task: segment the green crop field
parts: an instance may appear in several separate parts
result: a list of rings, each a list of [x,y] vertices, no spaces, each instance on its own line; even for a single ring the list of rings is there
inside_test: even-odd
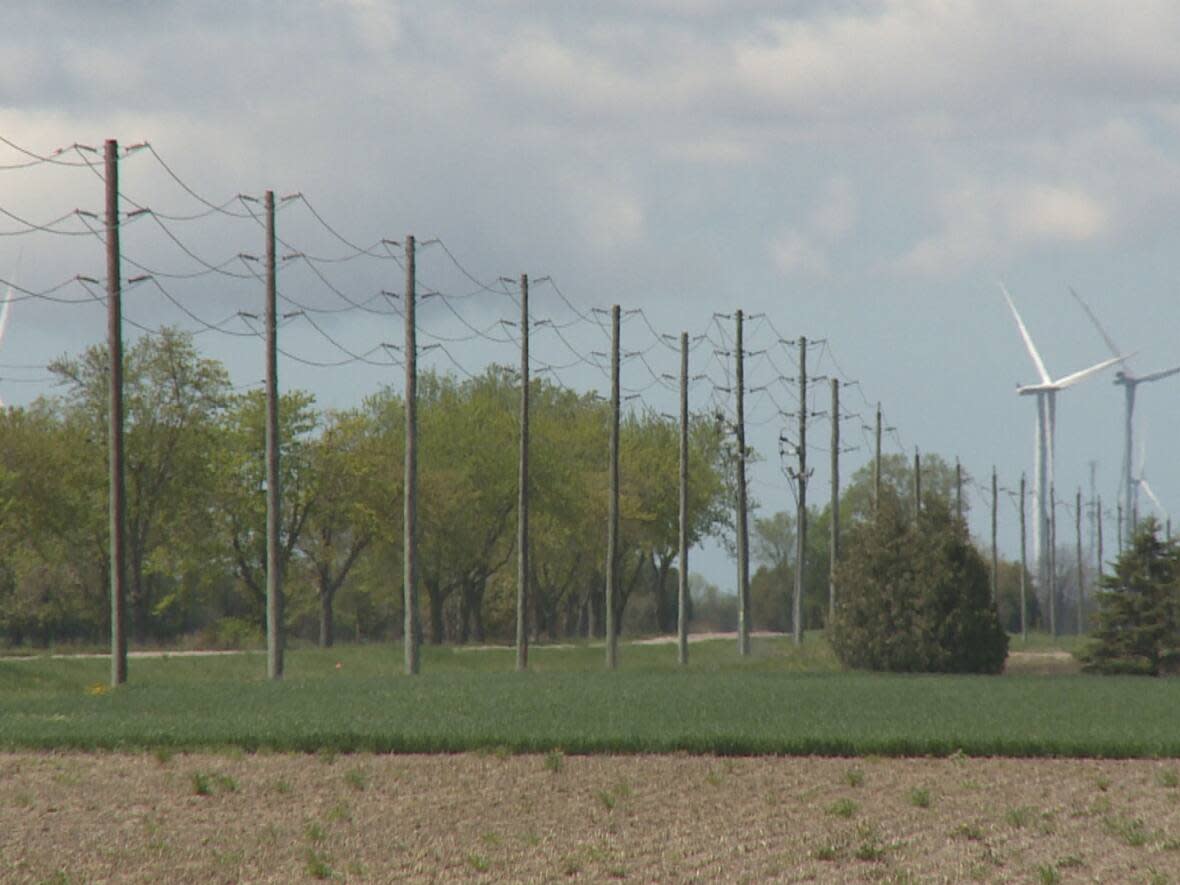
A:
[[[105,658],[0,659],[0,747],[56,749],[241,748],[245,750],[445,752],[472,750],[598,752],[702,752],[736,754],[1096,756],[1107,757],[1180,756],[1180,680],[1075,675],[903,676],[841,672],[822,640],[810,638],[801,651],[784,639],[756,639],[754,657],[740,661],[731,642],[696,642],[689,669],[676,668],[674,646],[624,645],[621,670],[604,672],[601,646],[534,647],[531,673],[514,674],[512,649],[426,648],[421,677],[401,676],[401,648],[397,644],[290,650],[283,682],[266,681],[264,656],[256,652],[212,657],[132,658],[128,685],[108,690]]]

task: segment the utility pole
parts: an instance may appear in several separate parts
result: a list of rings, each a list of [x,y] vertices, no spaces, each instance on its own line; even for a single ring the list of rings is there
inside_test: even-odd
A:
[[[112,139],[105,142],[105,188],[108,313],[109,389],[109,426],[108,430],[109,480],[108,500],[109,510],[111,635],[111,685],[117,686],[127,682],[126,592],[125,588],[126,566],[125,540],[123,362],[121,296],[121,260],[119,234],[118,143]]]
[[[738,650],[740,656],[749,656],[751,652],[750,635],[751,608],[749,586],[748,535],[748,514],[744,404],[744,359],[743,312],[739,308],[736,312],[736,431],[738,455],[738,510],[737,514],[738,570]]]
[[[688,482],[689,475],[688,456],[688,369],[689,335],[682,331],[680,338],[680,418],[679,459],[679,527],[678,616],[678,663],[685,666],[688,661]]]
[[[283,676],[284,660],[282,559],[280,546],[281,498],[279,463],[279,407],[277,385],[277,300],[274,191],[267,190],[264,197],[266,233],[266,415],[267,549],[267,632],[268,678],[279,681]]]
[[[615,608],[617,593],[617,565],[619,517],[619,487],[620,359],[619,339],[620,335],[620,307],[613,304],[611,311],[611,417],[609,441],[609,503],[605,603],[606,665],[609,670],[617,669],[618,643]]]
[[[993,604],[998,607],[998,547],[997,543],[998,503],[998,486],[996,469],[993,464],[991,483],[991,538],[992,568],[991,572]]]
[[[913,484],[914,506],[914,518],[916,522],[921,509],[922,490],[921,487],[921,478],[920,455],[918,448],[915,446],[914,463],[914,479]]]
[[[840,549],[839,500],[840,407],[839,402],[839,381],[835,378],[831,378],[831,407],[832,413],[831,428],[831,501],[830,505],[831,523],[830,548],[829,609],[829,624],[835,614],[836,596],[836,571],[839,559]]]
[[[1102,584],[1102,570],[1103,566],[1102,557],[1102,496],[1097,497],[1097,505],[1094,515],[1095,521],[1094,525],[1097,538],[1097,545],[1099,545],[1099,557],[1097,560],[1095,572],[1097,576],[1094,583],[1101,588]]]
[[[875,438],[875,449],[873,479],[873,501],[874,515],[879,514],[881,489],[881,469],[882,415],[880,402],[878,402],[876,409]]]
[[[1051,481],[1049,487],[1049,583],[1049,607],[1051,634],[1055,639],[1058,635],[1058,630],[1056,618],[1057,587],[1056,574],[1056,508],[1055,485]]]
[[[411,234],[405,238],[405,347],[405,405],[404,502],[403,537],[404,669],[405,675],[417,675],[420,671],[420,650],[421,630],[417,578],[417,420],[416,323],[415,314],[416,292],[415,239]]]
[[[1084,566],[1082,544],[1082,494],[1080,486],[1076,494],[1075,514],[1076,532],[1077,599],[1077,632],[1080,637],[1084,632],[1084,624],[1083,607],[1084,601],[1083,578]]]
[[[955,472],[956,500],[956,513],[957,519],[961,521],[963,517],[962,510],[962,476],[961,465],[958,457],[956,457]],[[993,469],[993,481],[994,479],[994,467]],[[993,489],[993,498],[994,496],[994,487]]]
[[[1121,503],[1116,505],[1117,509],[1117,524],[1118,554],[1121,556],[1123,549],[1124,532],[1123,527],[1124,520],[1123,515],[1123,508]]]
[[[797,453],[798,458],[797,489],[796,548],[792,619],[794,644],[801,645],[803,637],[802,616],[802,599],[804,584],[807,524],[806,493],[808,474],[806,463],[807,387],[807,339],[801,335],[799,339],[799,423]]]
[[[1026,483],[1025,475],[1022,473],[1020,481],[1019,501],[1021,570],[1020,579],[1020,602],[1021,610],[1020,614],[1022,641],[1027,641],[1027,557],[1026,534],[1026,513],[1025,509]]]
[[[520,376],[521,380],[518,501],[518,575],[516,641],[516,671],[525,671],[528,666],[528,621],[527,617],[529,570],[529,343],[528,278],[527,273],[520,276],[521,338]]]

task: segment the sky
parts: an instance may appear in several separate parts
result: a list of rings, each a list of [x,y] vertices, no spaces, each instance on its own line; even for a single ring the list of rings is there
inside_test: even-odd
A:
[[[123,227],[124,276],[156,275],[125,290],[125,316],[146,329],[168,323],[197,331],[201,352],[225,361],[237,386],[256,384],[264,369],[257,323],[235,313],[262,311],[258,266],[235,256],[263,253],[258,204],[234,198],[272,189],[282,198],[277,223],[284,256],[279,282],[289,316],[281,332],[281,384],[311,390],[325,407],[349,407],[384,383],[400,384],[398,302],[380,291],[402,292],[401,248],[380,241],[419,238],[419,289],[443,292],[420,306],[424,365],[460,373],[517,361],[513,278],[533,276],[532,317],[534,371],[579,390],[605,390],[603,308],[623,306],[623,382],[637,406],[676,411],[665,377],[679,366],[663,334],[692,334],[693,409],[732,412],[733,310],[746,312],[748,439],[763,456],[750,477],[760,516],[795,506],[777,453],[780,432],[796,438],[794,420],[797,349],[779,343],[807,335],[809,373],[843,379],[844,478],[872,457],[864,427],[880,401],[888,427],[886,451],[958,457],[982,487],[968,489],[975,535],[987,540],[991,466],[1010,490],[1033,468],[1034,402],[1014,389],[1037,378],[998,287],[1007,284],[1052,375],[1063,375],[1108,357],[1106,345],[1068,293],[1075,288],[1142,374],[1180,364],[1180,304],[1171,260],[1180,249],[1180,16],[1172,2],[882,0],[853,2],[602,0],[595,2],[325,0],[89,3],[46,0],[9,11],[0,40],[0,137],[42,156],[78,143],[100,151],[66,150],[49,163],[1,170],[0,278],[39,293],[66,280],[61,303],[31,297],[13,304],[0,348],[0,400],[17,406],[54,390],[41,366],[103,339],[102,288],[67,281],[106,275],[97,222],[73,210],[102,214],[101,143],[150,144],[120,160],[121,208],[151,207]],[[1111,551],[1122,453],[1122,394],[1109,371],[1059,396],[1056,483],[1067,504],[1092,475],[1109,511],[1105,531]],[[1146,477],[1166,508],[1180,515],[1180,462],[1169,456],[1180,428],[1180,376],[1139,389],[1136,431]],[[829,423],[825,416],[809,426],[810,501],[827,500]],[[696,553],[691,566],[722,587],[733,587],[734,566],[718,548]],[[1014,556],[1020,542],[1015,508],[1006,494],[1000,508],[1000,547]],[[0,166],[18,166],[29,157],[0,144]],[[830,389],[822,382],[809,395],[813,407],[827,411]],[[1060,509],[1058,535],[1072,538],[1072,514]]]

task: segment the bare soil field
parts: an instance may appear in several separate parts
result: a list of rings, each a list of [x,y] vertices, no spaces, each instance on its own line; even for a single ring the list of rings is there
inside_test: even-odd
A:
[[[755,758],[672,756],[370,756],[79,754],[0,753],[0,882],[286,882],[325,879],[361,882],[428,881],[559,881],[1008,882],[1180,882],[1180,764],[1173,760],[1102,761],[1098,760]]]

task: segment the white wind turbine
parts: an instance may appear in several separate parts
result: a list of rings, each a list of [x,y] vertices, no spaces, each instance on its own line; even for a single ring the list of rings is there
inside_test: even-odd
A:
[[[1115,384],[1123,386],[1125,397],[1123,472],[1121,479],[1124,511],[1124,542],[1128,542],[1133,535],[1137,516],[1137,502],[1132,500],[1137,484],[1132,474],[1133,424],[1136,390],[1139,384],[1157,381],[1180,373],[1180,366],[1140,376],[1135,375],[1127,366],[1116,374]],[[1118,356],[1119,350],[1090,308],[1071,287],[1070,291],[1098,331],[1113,354]]]
[[[1040,378],[1039,383],[1017,386],[1017,394],[1024,396],[1035,395],[1037,399],[1037,419],[1035,435],[1035,460],[1033,499],[1034,520],[1033,525],[1033,543],[1036,556],[1039,587],[1050,591],[1050,616],[1053,621],[1055,607],[1052,596],[1049,546],[1052,535],[1054,510],[1047,501],[1054,484],[1054,438],[1056,403],[1056,393],[1122,360],[1123,356],[1116,356],[1055,380],[1050,376],[1006,287],[1001,281],[1000,287],[1015,320],[1024,343]]]
[[[3,302],[0,306],[0,346],[2,346],[3,340],[8,327],[14,295],[15,278],[19,275],[19,269],[21,256],[18,255],[16,266],[13,275],[13,281],[10,281],[7,287]],[[4,408],[5,404],[2,398],[0,398],[0,408]]]

